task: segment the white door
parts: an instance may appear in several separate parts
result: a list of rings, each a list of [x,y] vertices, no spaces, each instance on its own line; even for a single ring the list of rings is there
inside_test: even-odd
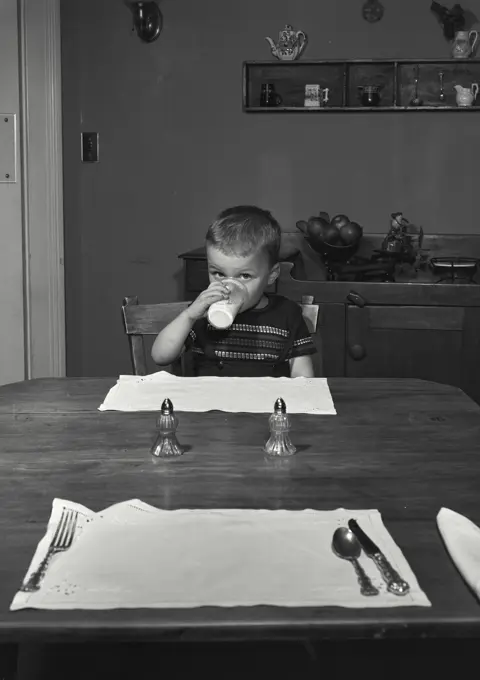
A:
[[[63,269],[63,223],[61,141],[60,27],[59,0],[0,0],[0,313],[0,385],[37,377],[61,376],[65,374],[65,351]]]
[[[17,21],[17,0],[0,0],[0,107],[0,306],[0,384],[23,380],[25,375],[24,306],[23,273],[23,259],[21,169],[19,126],[20,109],[19,72],[19,51]]]

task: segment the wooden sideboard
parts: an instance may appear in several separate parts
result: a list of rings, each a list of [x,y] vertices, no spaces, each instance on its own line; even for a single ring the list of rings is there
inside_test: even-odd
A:
[[[318,256],[307,249],[301,234],[284,234],[281,274],[273,289],[278,293],[300,302],[303,295],[312,295],[319,306],[318,340],[322,344],[324,373],[328,377],[372,377],[419,378],[457,386],[480,404],[480,285],[457,284],[437,285],[427,272],[422,278],[401,283],[333,282],[325,280],[325,272]],[[432,237],[426,238],[424,245],[432,255],[464,255],[480,257],[480,236]],[[192,299],[208,285],[205,251],[201,248],[183,254],[185,278],[184,299]],[[363,248],[380,239],[382,235],[365,235]]]

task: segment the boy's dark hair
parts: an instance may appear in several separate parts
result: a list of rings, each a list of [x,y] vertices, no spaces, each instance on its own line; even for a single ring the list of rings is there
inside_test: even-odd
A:
[[[235,254],[244,257],[258,249],[263,249],[267,254],[271,267],[278,262],[281,239],[281,228],[270,212],[254,206],[237,206],[222,211],[208,229],[206,236],[206,243],[216,248],[227,255]]]

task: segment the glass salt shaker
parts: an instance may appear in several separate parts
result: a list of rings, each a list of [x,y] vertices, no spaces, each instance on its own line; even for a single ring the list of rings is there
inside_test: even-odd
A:
[[[263,449],[266,453],[272,456],[286,457],[295,454],[296,448],[291,441],[289,434],[290,426],[290,420],[286,412],[286,404],[282,398],[278,398],[275,403],[274,407],[274,411],[269,418],[270,436]]]

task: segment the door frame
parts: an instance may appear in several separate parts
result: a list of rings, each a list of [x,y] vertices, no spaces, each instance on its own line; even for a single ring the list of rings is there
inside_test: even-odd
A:
[[[60,0],[17,0],[20,55],[20,112],[23,203],[25,367],[25,379],[44,377],[61,377],[66,375],[65,344],[64,237],[63,203],[61,60]]]

